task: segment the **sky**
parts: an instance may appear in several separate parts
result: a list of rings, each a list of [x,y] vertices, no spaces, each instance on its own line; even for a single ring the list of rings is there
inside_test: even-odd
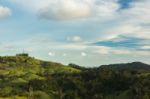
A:
[[[29,55],[40,59],[45,60],[57,62],[64,64],[74,63],[83,66],[98,66],[104,64],[123,63],[137,61],[145,62],[150,64],[150,4],[150,0],[0,0],[0,55],[14,55],[17,53],[25,52],[31,54]]]

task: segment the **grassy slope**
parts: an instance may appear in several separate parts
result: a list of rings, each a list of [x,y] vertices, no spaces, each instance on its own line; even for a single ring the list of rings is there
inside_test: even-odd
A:
[[[6,97],[4,98],[5,97],[0,97],[0,99],[29,99],[26,97],[17,96],[13,97]]]
[[[69,73],[74,72],[79,72],[80,70],[67,66],[63,65],[59,63],[49,62],[36,59],[31,57],[17,56],[8,56],[6,57],[0,57],[0,74],[3,75],[8,75],[10,74],[12,76],[18,76],[23,75],[30,72],[31,73],[36,74],[42,72],[54,73],[59,72],[65,72]]]
[[[68,66],[63,65],[59,63],[50,62],[46,61],[41,61],[43,60],[36,59],[32,57],[24,56],[3,56],[5,57],[0,57],[0,85],[0,89],[5,90],[7,90],[8,93],[10,89],[11,91],[11,87],[8,86],[13,84],[15,85],[23,83],[27,83],[32,80],[35,79],[39,79],[43,80],[45,79],[44,75],[48,74],[49,75],[56,73],[77,73],[81,71],[78,69],[73,68]],[[11,97],[0,97],[0,99],[27,99],[27,97],[15,96]],[[9,87],[6,87],[7,86]],[[5,87],[7,88],[4,88]],[[2,92],[3,94],[3,91]]]

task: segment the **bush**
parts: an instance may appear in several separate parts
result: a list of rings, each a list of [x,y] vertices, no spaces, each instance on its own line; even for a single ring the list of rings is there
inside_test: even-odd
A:
[[[41,91],[37,91],[33,93],[33,99],[51,99],[49,95],[46,93]]]

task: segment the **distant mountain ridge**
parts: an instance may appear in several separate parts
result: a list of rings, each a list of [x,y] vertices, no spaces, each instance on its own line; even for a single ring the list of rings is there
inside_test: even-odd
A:
[[[126,63],[114,64],[106,65],[102,65],[98,68],[106,68],[110,69],[121,70],[125,69],[130,70],[147,70],[145,71],[150,70],[150,65],[148,64],[147,64],[140,62],[133,62],[131,63]]]
[[[46,66],[50,67],[49,66],[53,67],[57,66],[55,67],[62,67],[66,65],[62,65],[64,64],[48,61],[40,60],[33,57],[31,57],[26,53],[19,53],[21,54],[16,54],[16,56],[0,56],[0,65],[4,64],[13,62],[16,64],[12,64],[17,66],[17,63],[25,65],[25,64],[22,63],[30,63],[27,65],[31,64],[30,65],[35,63],[36,65],[40,65],[44,67],[48,67]],[[95,67],[100,69],[102,68],[117,69],[119,70],[124,69],[128,69],[137,70],[141,69],[148,70],[146,69],[150,70],[150,65],[148,64],[144,64],[146,63],[135,61],[137,62],[125,63],[112,64],[106,65],[102,65],[98,67]],[[89,68],[85,67],[79,65],[73,64],[72,63],[67,66],[80,70],[88,69]],[[30,62],[32,61],[33,63]]]

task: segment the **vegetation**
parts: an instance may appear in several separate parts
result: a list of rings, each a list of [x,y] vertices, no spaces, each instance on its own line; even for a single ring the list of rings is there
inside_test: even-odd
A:
[[[36,59],[32,57],[28,56],[28,54],[18,54],[15,56],[8,56],[0,57],[0,99],[150,99],[150,65],[144,64],[139,62],[135,62],[126,64],[121,64],[105,65],[95,68],[84,68],[74,64],[69,64],[69,66],[65,66],[59,63],[49,62]]]

